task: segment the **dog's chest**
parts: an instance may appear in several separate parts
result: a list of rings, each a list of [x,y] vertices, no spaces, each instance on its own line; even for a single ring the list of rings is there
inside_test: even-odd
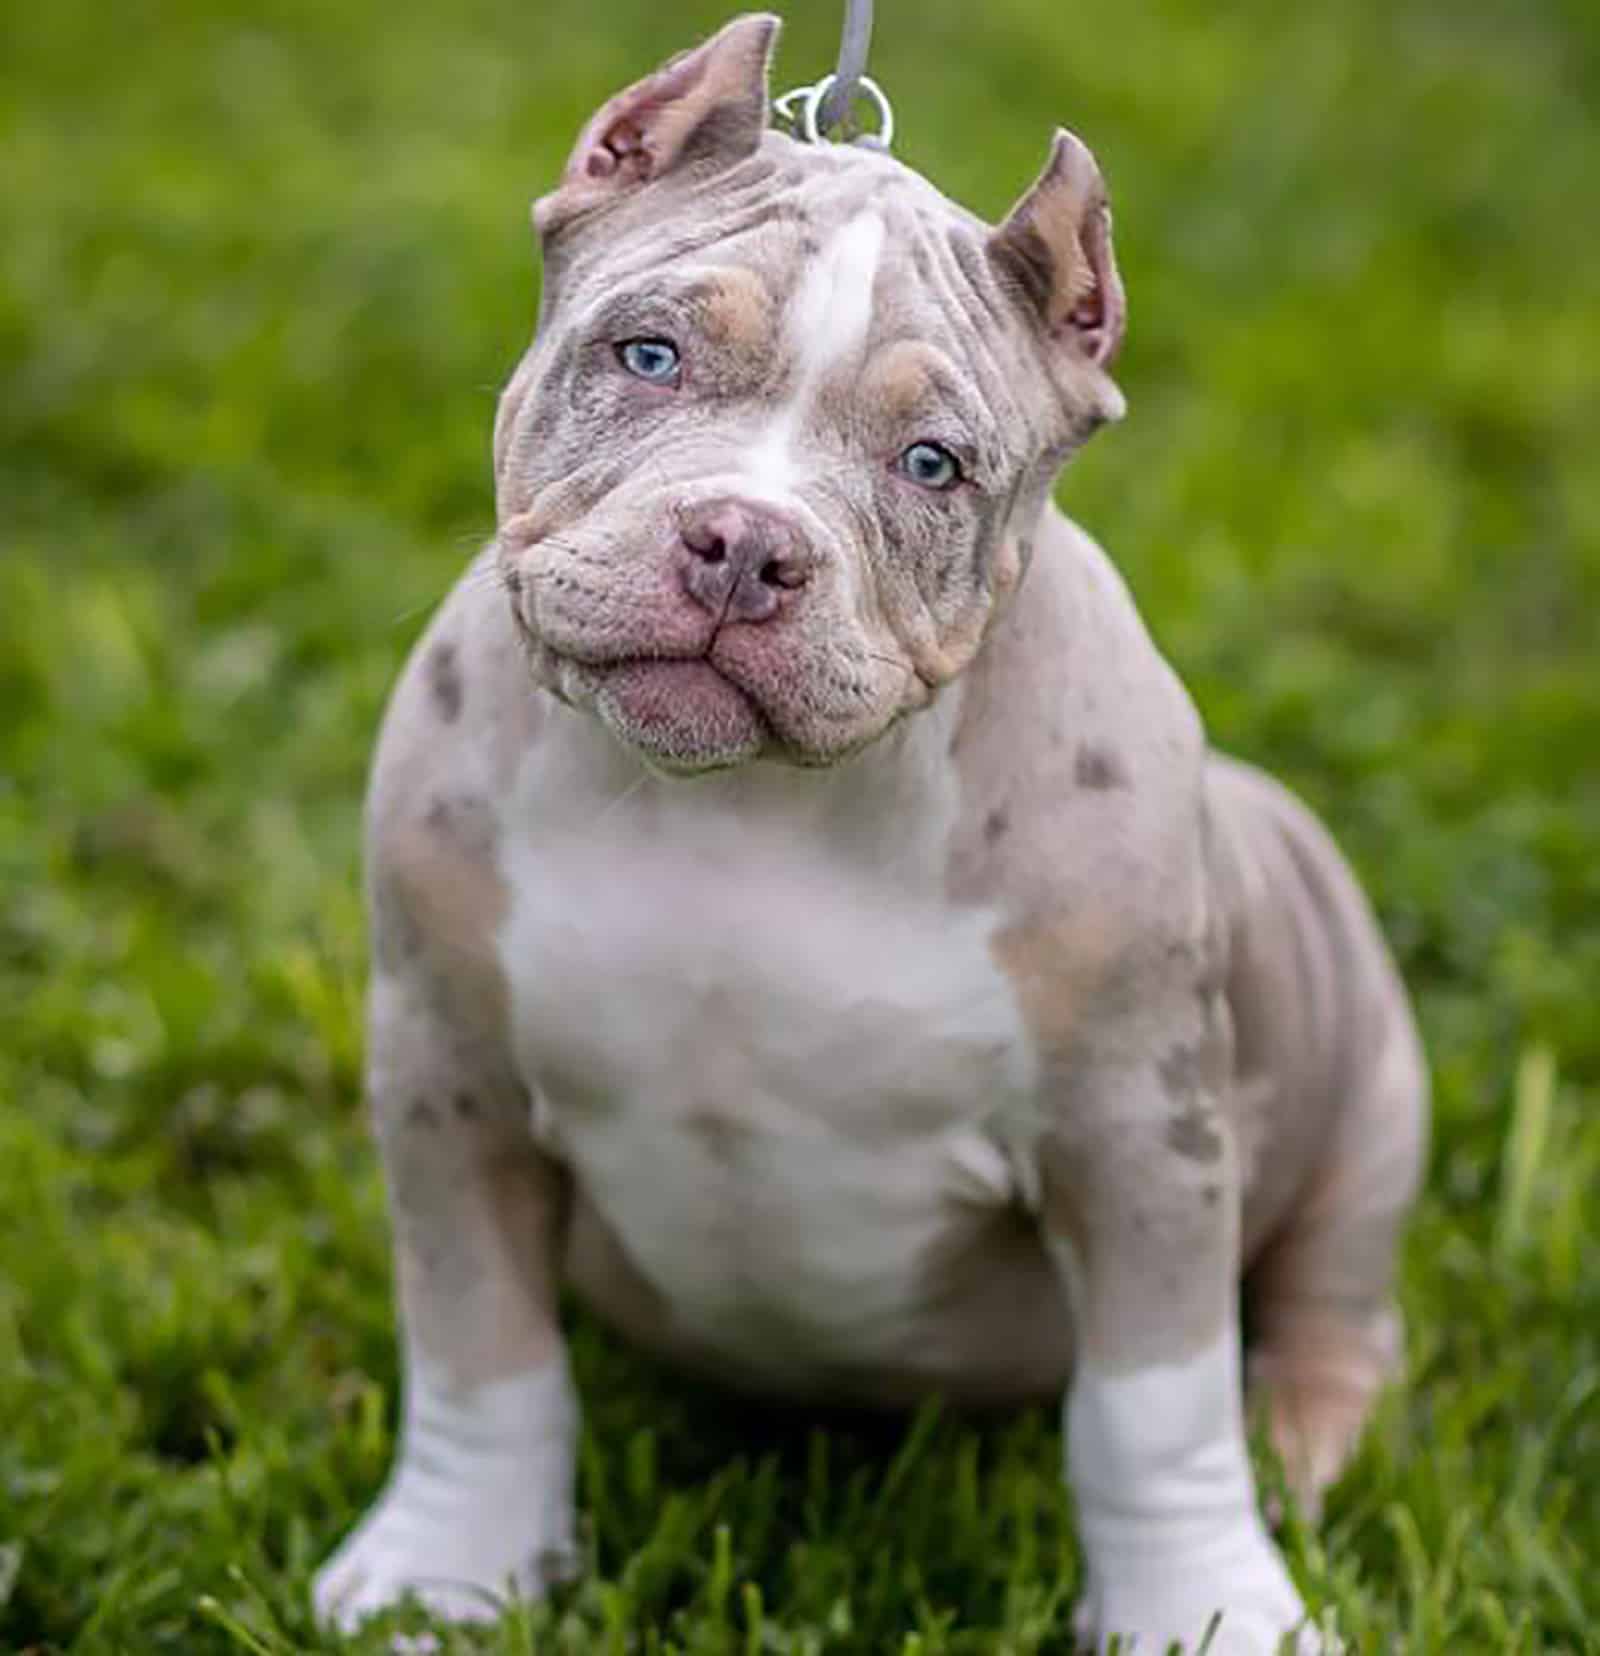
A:
[[[838,1353],[868,1358],[895,1341],[931,1290],[941,1256],[976,1216],[1015,1199],[1013,1169],[1001,1136],[1027,1095],[1032,1060],[1009,985],[989,954],[993,917],[951,906],[937,886],[886,885],[859,862],[809,838],[699,807],[657,808],[583,832],[527,832],[505,858],[512,899],[501,939],[519,1060],[536,1103],[536,1124],[682,1326],[716,1345],[760,1345],[752,1360],[824,1341]]]

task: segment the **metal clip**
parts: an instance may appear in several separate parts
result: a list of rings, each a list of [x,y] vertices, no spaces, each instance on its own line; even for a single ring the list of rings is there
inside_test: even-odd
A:
[[[823,102],[837,77],[831,73],[813,85],[794,88],[774,101],[774,117],[796,138],[807,143],[819,143],[826,140],[819,123],[819,113]],[[894,133],[894,115],[889,100],[879,85],[867,75],[860,75],[852,94],[852,103],[863,96],[872,104],[878,119],[877,131],[859,133],[850,141],[869,147],[887,151],[891,146]]]

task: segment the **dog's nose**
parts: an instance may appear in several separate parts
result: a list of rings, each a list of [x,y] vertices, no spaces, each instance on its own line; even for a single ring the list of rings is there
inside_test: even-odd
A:
[[[687,594],[705,609],[723,620],[757,622],[770,620],[808,579],[812,559],[799,526],[777,510],[727,498],[702,504],[683,516],[680,524],[682,581]]]

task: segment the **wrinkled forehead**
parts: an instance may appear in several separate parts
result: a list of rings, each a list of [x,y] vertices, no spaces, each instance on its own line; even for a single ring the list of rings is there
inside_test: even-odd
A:
[[[557,271],[562,312],[627,315],[637,299],[676,301],[693,311],[711,334],[771,364],[774,382],[804,370],[814,377],[871,374],[874,394],[909,405],[933,396],[976,398],[999,420],[1016,414],[1021,403],[1054,401],[1027,323],[984,248],[987,226],[908,168],[877,151],[843,146],[808,146],[769,132],[756,156],[707,180],[667,180],[594,225]]]

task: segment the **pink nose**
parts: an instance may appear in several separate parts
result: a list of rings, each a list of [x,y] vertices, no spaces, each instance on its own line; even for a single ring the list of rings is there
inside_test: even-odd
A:
[[[812,559],[798,525],[777,510],[726,498],[703,503],[685,514],[680,523],[680,572],[685,591],[703,608],[725,621],[761,622],[771,619],[808,579]]]

